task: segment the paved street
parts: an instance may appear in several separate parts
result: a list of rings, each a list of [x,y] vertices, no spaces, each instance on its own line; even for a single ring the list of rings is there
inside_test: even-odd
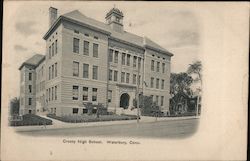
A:
[[[189,136],[195,133],[199,123],[199,119],[187,119],[185,120],[172,120],[152,122],[147,122],[136,124],[136,120],[134,124],[112,125],[101,126],[91,127],[80,127],[68,129],[55,129],[35,131],[25,132],[18,132],[21,134],[33,136],[89,136],[118,136],[132,137],[165,138],[184,138]]]

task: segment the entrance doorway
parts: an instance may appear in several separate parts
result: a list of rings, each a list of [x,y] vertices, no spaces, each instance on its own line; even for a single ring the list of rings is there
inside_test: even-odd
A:
[[[120,107],[125,108],[123,109],[127,109],[129,105],[129,99],[130,99],[128,94],[126,93],[125,93],[121,95],[120,100]]]

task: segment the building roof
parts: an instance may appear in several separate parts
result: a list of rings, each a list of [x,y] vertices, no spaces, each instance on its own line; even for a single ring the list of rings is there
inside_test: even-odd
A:
[[[35,68],[36,67],[45,60],[45,56],[40,54],[36,54],[24,62],[22,64],[19,68],[19,71],[23,66],[27,65],[32,66]]]
[[[137,46],[142,48],[147,47],[153,50],[155,50],[166,54],[171,56],[174,54],[172,54],[168,51],[159,45],[148,38],[139,36],[128,32],[126,31],[122,32],[118,32],[111,29],[111,27],[107,24],[103,22],[101,22],[86,16],[77,10],[75,10],[68,13],[62,15],[57,19],[64,18],[68,19],[75,21],[75,22],[79,22],[85,24],[85,25],[93,27],[102,31],[106,31],[106,33],[112,37],[110,38],[121,40],[126,43],[131,44],[131,43]],[[59,20],[57,20],[51,27],[44,37],[44,39],[48,35],[51,30],[52,32],[52,28],[55,27]]]

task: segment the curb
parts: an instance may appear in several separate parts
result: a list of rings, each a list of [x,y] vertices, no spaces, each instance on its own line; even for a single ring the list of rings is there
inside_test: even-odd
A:
[[[122,120],[120,121],[111,121],[97,122],[79,123],[64,123],[64,125],[56,126],[56,125],[38,126],[27,126],[17,127],[13,127],[16,132],[26,132],[35,131],[48,130],[67,129],[74,128],[89,127],[104,126],[115,125],[130,124],[134,123],[134,124],[138,123],[136,121],[138,120]],[[159,122],[164,121],[173,121],[182,120],[195,119],[199,119],[199,117],[177,117],[173,118],[157,118],[158,123]],[[146,117],[142,118],[139,123],[145,123],[156,122],[156,121],[155,117],[151,117],[145,118]]]

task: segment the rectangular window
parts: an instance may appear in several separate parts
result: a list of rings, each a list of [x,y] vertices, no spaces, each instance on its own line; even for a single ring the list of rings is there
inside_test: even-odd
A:
[[[29,93],[32,93],[32,85],[29,85]]]
[[[109,62],[112,62],[113,60],[113,50],[111,48],[109,51]]]
[[[57,63],[55,63],[55,77],[57,77]]]
[[[133,74],[133,84],[136,84],[136,74]]]
[[[164,89],[164,85],[165,81],[162,79],[161,85],[161,89]]]
[[[160,96],[156,95],[156,101],[155,99],[156,105],[158,105],[159,97]]]
[[[32,105],[32,98],[29,98],[29,100],[28,104],[31,105]]]
[[[118,51],[115,51],[114,62],[114,63],[118,63]]]
[[[159,79],[157,77],[156,82],[156,88],[159,89]]]
[[[118,71],[114,71],[114,81],[117,81],[118,77]]]
[[[165,63],[162,63],[162,73],[165,73]]]
[[[138,80],[138,85],[142,84],[141,83],[141,75],[139,75]]]
[[[133,58],[133,67],[136,67],[137,61],[137,57],[135,55]]]
[[[73,40],[73,52],[75,53],[79,53],[79,39],[75,38]]]
[[[151,71],[154,71],[154,60],[151,60]]]
[[[51,67],[49,67],[49,81],[51,78]]]
[[[72,92],[73,96],[72,99],[74,100],[78,100],[78,92],[79,94],[78,90],[78,86],[73,86],[73,91]]]
[[[125,65],[125,60],[126,54],[124,53],[122,53],[122,65]]]
[[[109,80],[112,81],[112,79],[113,71],[111,70],[109,70]]]
[[[54,100],[54,87],[52,87],[52,100]]]
[[[78,114],[78,110],[80,109],[76,108],[73,108],[72,114],[73,113],[74,114]]]
[[[142,69],[141,68],[141,59],[142,58],[138,57],[138,70]]]
[[[121,75],[121,82],[124,83],[125,81],[125,72],[122,72]]]
[[[98,57],[98,44],[95,44],[94,42],[93,47],[93,57]]]
[[[98,78],[98,66],[93,66],[93,75],[92,79],[97,80]]]
[[[160,70],[160,62],[157,62],[157,72],[161,71]]]
[[[108,90],[108,101],[109,103],[112,102],[112,90]]]
[[[58,44],[56,39],[55,41],[55,54],[57,54],[58,50]]]
[[[164,102],[164,96],[161,96],[161,106],[163,106]]]
[[[88,113],[88,109],[83,109],[83,114],[84,114]]]
[[[49,87],[49,97],[48,95],[49,98],[49,102],[51,99],[51,89]]]
[[[54,43],[52,43],[52,58],[54,55]]]
[[[87,37],[89,37],[89,34],[85,33],[84,35]]]
[[[98,37],[96,36],[94,36],[94,39],[98,39]]]
[[[127,66],[130,66],[130,56],[131,55],[127,54]]]
[[[151,83],[150,87],[153,88],[154,88],[154,79],[155,78],[151,77],[151,81],[150,85]]]
[[[43,65],[41,71],[42,69],[42,77],[44,72],[43,69],[44,71]]]
[[[88,41],[84,41],[84,53],[82,54],[86,55],[89,55],[89,42]]]
[[[51,46],[49,46],[49,60],[51,57]]]
[[[83,101],[88,101],[88,87],[83,87]]]
[[[55,100],[57,100],[57,86],[55,86]]]
[[[126,73],[126,83],[129,83],[130,75],[130,73]]]
[[[46,102],[48,102],[49,98],[49,92],[47,88],[46,93]]]
[[[83,78],[89,78],[89,64],[83,64]]]
[[[52,65],[52,80],[54,77],[54,65]]]
[[[29,80],[32,80],[32,73],[29,73]]]
[[[92,91],[92,101],[97,101],[97,88],[93,88]]]
[[[74,30],[74,33],[79,34],[79,31],[78,30]]]
[[[79,62],[77,62],[73,61],[73,76],[79,76]]]

